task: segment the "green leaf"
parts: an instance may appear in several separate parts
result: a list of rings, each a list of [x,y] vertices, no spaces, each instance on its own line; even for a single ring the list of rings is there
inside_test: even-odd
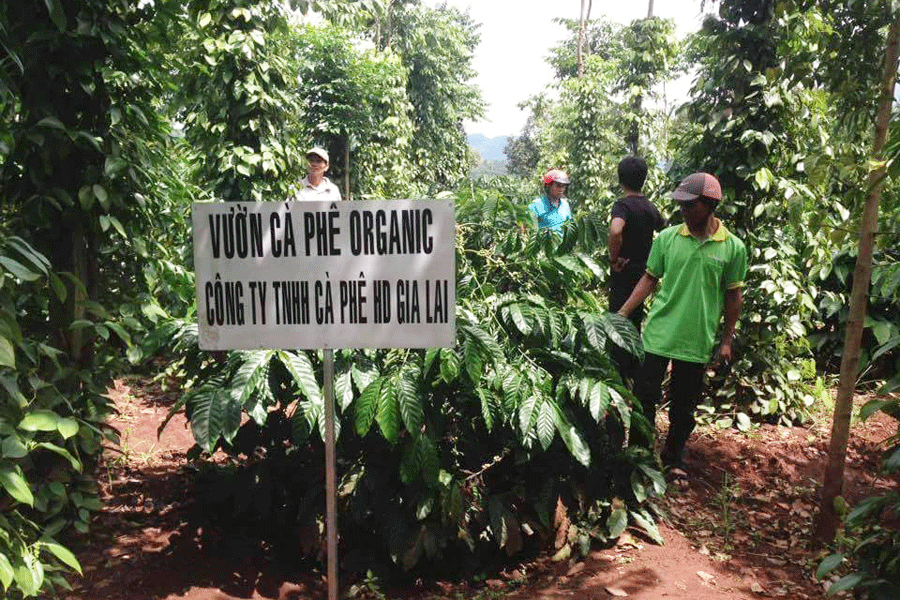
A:
[[[66,548],[59,544],[51,541],[41,541],[41,547],[47,550],[62,562],[80,574],[82,574],[82,570],[81,565],[73,553]]]
[[[436,348],[430,348],[426,350],[424,362],[422,372],[423,370],[423,376],[427,378],[431,367],[434,361],[439,355],[440,349]]]
[[[533,326],[524,312],[522,306],[519,304],[511,304],[509,307],[510,314],[513,322],[517,329],[524,335],[530,335],[533,329]]]
[[[822,560],[816,572],[816,578],[821,579],[836,568],[843,562],[844,558],[843,554],[837,553],[828,556]]]
[[[630,512],[631,516],[634,519],[635,523],[643,529],[653,541],[660,545],[664,545],[664,541],[656,525],[648,513],[644,510]]]
[[[609,312],[599,318],[606,334],[611,341],[643,362],[644,352],[640,337],[636,329],[631,321],[619,314]]]
[[[36,561],[29,555],[27,554],[21,557],[22,559],[14,564],[14,578],[18,586],[26,596],[36,595],[42,582],[38,580],[30,567]]]
[[[12,435],[3,440],[2,447],[2,456],[6,458],[13,458],[11,459],[22,458],[28,454],[27,448],[18,436]]]
[[[0,256],[0,264],[10,273],[14,276],[25,281],[34,281],[40,278],[41,275],[32,271],[17,261],[5,256]]]
[[[352,384],[352,378],[351,371],[349,370],[337,375],[334,381],[334,392],[336,400],[342,412],[346,410],[352,403],[354,396]]]
[[[590,467],[590,460],[591,456],[589,447],[576,427],[569,423],[562,411],[557,405],[554,405],[557,411],[556,420],[557,428],[561,438],[572,456],[581,464],[586,467]]]
[[[86,211],[89,211],[93,205],[95,197],[91,190],[90,186],[86,185],[80,188],[78,194],[80,206]]]
[[[311,401],[324,406],[320,389],[316,379],[312,364],[305,352],[288,352],[279,350],[276,354],[287,369],[303,394],[307,398]]]
[[[64,131],[66,129],[62,122],[56,117],[52,116],[49,116],[42,119],[36,123],[36,126],[47,127]],[[49,3],[49,2],[54,1],[58,4],[58,0],[44,0]]]
[[[101,206],[104,210],[109,210],[110,207],[108,194],[106,190],[99,184],[94,184],[92,187],[92,192],[99,202]]]
[[[529,397],[524,399],[519,406],[519,425],[521,434],[524,438],[531,427],[538,398],[535,394]]]
[[[105,161],[104,170],[106,177],[110,178],[114,177],[127,166],[127,162],[120,157],[108,156]]]
[[[496,410],[496,408],[492,400],[490,393],[479,387],[476,392],[481,402],[482,414],[487,431],[491,432],[493,428]]]
[[[609,407],[611,399],[610,388],[605,382],[599,381],[593,387],[590,392],[589,405],[589,410],[593,419],[598,423],[605,417]]]
[[[866,420],[885,406],[890,402],[883,400],[879,400],[870,400],[860,409],[859,416],[862,421]]]
[[[419,437],[424,419],[424,415],[422,405],[418,396],[416,383],[411,374],[405,371],[398,379],[397,396],[401,416],[406,429],[413,437]]]
[[[34,498],[21,470],[18,466],[13,467],[5,466],[0,468],[0,483],[13,498],[19,502],[34,507]]]
[[[13,345],[6,337],[0,336],[0,366],[9,367],[15,369],[15,351]]]
[[[120,236],[124,239],[129,239],[121,222],[113,215],[106,215],[109,221]]]
[[[379,377],[370,383],[364,390],[356,402],[355,409],[355,428],[359,436],[365,436],[368,432],[374,420],[380,396],[383,379]]]
[[[435,485],[438,481],[440,473],[440,463],[436,445],[429,435],[423,434],[417,440],[419,450],[421,457],[420,463],[423,480],[427,485]]]
[[[661,472],[649,465],[641,463],[638,466],[653,483],[653,490],[656,496],[662,496],[665,492],[667,487],[664,476]]]
[[[56,25],[60,32],[65,31],[67,21],[65,12],[60,1],[61,0],[45,0],[45,4],[47,8],[52,21]]]
[[[47,442],[35,443],[35,448],[43,448],[55,453],[64,458],[68,461],[73,469],[78,472],[82,472],[82,466],[79,460],[63,447]]]
[[[296,410],[290,419],[292,440],[296,446],[302,443],[308,438],[311,431],[309,422],[302,410]]]
[[[230,390],[219,387],[208,386],[198,391],[191,396],[189,404],[191,408],[191,427],[195,440],[203,450],[210,452],[214,449],[223,431],[223,420],[229,410],[222,405],[236,405]]]
[[[544,450],[548,450],[555,436],[556,428],[556,413],[551,399],[545,399],[542,403],[539,410],[536,423],[536,428],[539,440]]]
[[[13,581],[14,573],[13,568],[7,556],[0,552],[0,583],[2,583],[5,590],[7,590]]]
[[[485,330],[477,326],[470,324],[463,324],[460,327],[466,337],[471,339],[481,347],[484,351],[483,355],[490,358],[495,362],[502,360],[503,356],[503,352],[494,338]]]
[[[417,478],[421,471],[421,455],[418,449],[419,443],[417,439],[409,438],[403,446],[399,468],[402,482],[408,484],[412,482]]]
[[[65,302],[68,294],[67,290],[64,283],[62,281],[55,273],[50,273],[50,283],[53,290],[60,302]]]
[[[479,347],[470,339],[466,339],[464,345],[464,361],[467,373],[472,382],[477,386],[480,382],[483,370],[483,362]]]
[[[607,529],[611,538],[618,538],[625,530],[627,526],[627,512],[623,505],[613,509],[607,521]]]
[[[376,420],[385,439],[393,444],[397,442],[399,437],[400,415],[398,403],[394,386],[397,381],[391,380],[382,385],[380,392]]]
[[[59,415],[53,411],[42,409],[28,413],[18,425],[19,428],[26,431],[56,431],[60,420]]]
[[[57,429],[65,440],[77,434],[79,430],[79,425],[77,420],[73,418],[61,418],[57,425]]]
[[[854,588],[862,582],[866,577],[861,573],[852,573],[845,576],[829,587],[827,594],[831,596]]]
[[[441,378],[447,383],[452,383],[459,375],[459,359],[455,351],[450,348],[443,348],[440,352],[440,368]]]
[[[258,350],[239,354],[242,361],[230,383],[232,393],[236,395],[236,400],[242,405],[257,391],[261,385],[266,385],[269,364],[275,352],[270,350]]]
[[[605,351],[606,333],[598,319],[595,315],[588,313],[581,314],[585,337],[589,345],[595,349],[601,351]]]
[[[630,478],[633,493],[637,502],[642,503],[647,499],[647,493],[646,486],[644,482],[637,471],[633,471]]]

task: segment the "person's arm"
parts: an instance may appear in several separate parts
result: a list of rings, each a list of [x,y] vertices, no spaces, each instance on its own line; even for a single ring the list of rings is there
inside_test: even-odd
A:
[[[646,272],[636,285],[628,299],[618,311],[619,314],[627,318],[636,307],[643,303],[646,298],[653,292],[659,279]]]
[[[625,220],[620,217],[613,217],[610,225],[608,242],[610,263],[612,270],[620,273],[630,260],[619,256],[623,240],[623,235],[625,224]]]
[[[726,290],[725,303],[725,321],[723,334],[719,349],[719,356],[726,362],[730,362],[733,357],[733,349],[732,349],[736,323],[742,307],[742,288],[737,287],[735,288]]]

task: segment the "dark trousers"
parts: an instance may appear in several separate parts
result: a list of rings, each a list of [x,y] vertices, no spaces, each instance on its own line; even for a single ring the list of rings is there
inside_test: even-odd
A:
[[[669,409],[669,427],[667,439],[662,454],[665,461],[677,463],[681,458],[684,447],[696,424],[694,413],[703,389],[705,364],[695,363],[672,359],[646,352],[644,362],[635,381],[634,391],[642,406],[646,417],[653,428],[655,421],[655,412],[662,399],[662,384],[668,364],[673,363],[668,389]],[[654,441],[633,425],[630,432],[630,444],[641,445],[652,449]]]
[[[624,304],[630,296],[634,288],[645,272],[645,268],[641,266],[633,267],[629,265],[622,271],[618,273],[613,272],[610,277],[609,302],[609,312],[617,312]],[[621,377],[626,384],[630,381],[634,381],[638,374],[640,363],[636,358],[616,345],[611,345],[610,355]],[[644,305],[642,304],[633,310],[629,316],[629,320],[633,323],[639,334],[641,331],[641,326],[645,311]]]

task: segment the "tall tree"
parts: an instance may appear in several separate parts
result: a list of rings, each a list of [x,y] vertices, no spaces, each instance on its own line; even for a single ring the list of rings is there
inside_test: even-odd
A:
[[[577,48],[577,74],[579,78],[583,76],[584,68],[583,54],[585,34],[586,25],[590,18],[590,14],[592,6],[592,0],[581,0],[580,16],[578,33]]]
[[[887,37],[880,105],[876,121],[871,163],[876,166],[869,173],[867,194],[860,226],[858,253],[854,274],[846,333],[831,433],[828,457],[815,533],[817,539],[824,542],[833,541],[841,516],[835,506],[835,499],[841,495],[854,393],[856,387],[862,334],[866,315],[867,298],[871,279],[874,241],[878,218],[878,209],[887,168],[883,155],[891,115],[900,49],[900,15],[892,23]]]
[[[468,167],[467,142],[462,122],[478,118],[483,114],[484,104],[480,90],[470,82],[475,75],[472,63],[480,35],[468,14],[449,7],[431,8],[420,6],[411,6],[395,12],[391,22],[395,28],[391,48],[399,54],[409,73],[407,87],[415,133],[412,142],[412,159],[418,170],[418,179],[432,185],[443,187],[454,183],[466,175]]]

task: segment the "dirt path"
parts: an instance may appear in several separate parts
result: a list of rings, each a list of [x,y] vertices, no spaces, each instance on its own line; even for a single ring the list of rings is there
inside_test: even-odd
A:
[[[357,598],[403,597],[419,600],[481,598],[593,600],[620,597],[641,600],[741,600],[764,597],[825,598],[822,585],[811,577],[821,555],[807,546],[825,454],[828,422],[809,428],[761,427],[748,434],[700,429],[689,444],[685,479],[674,480],[661,506],[665,517],[659,528],[667,544],[658,546],[626,533],[614,548],[594,551],[583,560],[553,563],[547,558],[525,564],[476,586],[441,582],[427,589],[379,590],[374,586],[358,591]],[[111,423],[122,432],[122,452],[109,452],[102,479],[105,509],[98,514],[88,537],[70,541],[86,572],[66,598],[73,600],[140,600],[325,599],[326,589],[321,572],[282,574],[259,543],[217,543],[216,534],[193,525],[197,509],[186,483],[193,474],[185,456],[194,441],[182,415],[175,416],[158,441],[156,431],[176,397],[153,386],[145,389],[138,380],[120,380],[111,394],[121,414]],[[854,428],[847,475],[850,501],[898,482],[872,481],[879,443],[897,429],[895,421],[882,415]]]

